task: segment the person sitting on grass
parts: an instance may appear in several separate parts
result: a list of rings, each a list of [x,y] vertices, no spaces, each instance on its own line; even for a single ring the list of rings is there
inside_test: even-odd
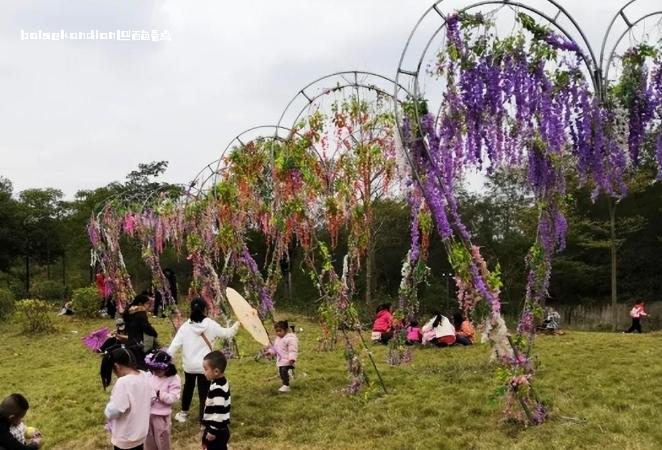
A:
[[[227,446],[230,436],[230,431],[229,427],[230,421],[231,399],[229,384],[225,376],[225,370],[227,366],[227,360],[223,353],[219,351],[212,351],[205,356],[203,360],[204,375],[210,384],[205,400],[202,420],[202,424],[204,428],[202,438],[202,445],[204,450],[227,450]]]
[[[298,338],[293,332],[289,331],[289,325],[287,321],[279,321],[275,323],[274,328],[277,336],[273,344],[267,351],[271,355],[275,355],[278,372],[283,384],[278,390],[282,393],[290,392],[290,382],[293,377],[295,366],[298,356]]]
[[[475,341],[475,330],[473,326],[470,321],[465,318],[461,311],[456,311],[453,316],[453,323],[455,328],[456,336],[456,343],[463,345],[473,345]]]
[[[549,306],[546,310],[546,317],[543,323],[544,330],[547,334],[556,335],[561,335],[565,333],[560,330],[560,323],[561,317],[559,313]]]
[[[421,330],[417,321],[412,319],[406,329],[407,334],[406,335],[406,345],[412,345],[417,343],[421,343],[422,337]]]
[[[389,340],[393,337],[393,328],[394,320],[390,303],[386,303],[381,305],[377,308],[375,318],[372,329],[372,336],[371,338],[373,342],[378,343],[387,344]]]
[[[29,405],[27,400],[23,395],[14,393],[4,399],[0,406],[0,447],[4,450],[31,450],[38,449],[41,444],[41,435],[37,430],[26,428],[22,421],[27,412]]]
[[[422,343],[425,344],[429,342],[439,347],[444,347],[451,346],[455,343],[456,339],[455,329],[448,319],[439,312],[436,312],[434,316],[422,327]]]

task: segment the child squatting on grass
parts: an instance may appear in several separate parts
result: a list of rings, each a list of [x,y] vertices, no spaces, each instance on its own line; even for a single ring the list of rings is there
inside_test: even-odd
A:
[[[156,394],[152,402],[149,429],[145,444],[145,450],[171,450],[171,405],[180,399],[181,385],[181,379],[177,374],[177,370],[172,361],[172,357],[165,350],[158,350],[146,356],[145,363],[151,373],[150,379],[152,387]]]
[[[27,427],[23,424],[22,420],[26,414],[29,407],[28,401],[23,395],[14,393],[4,399],[0,405],[0,448],[4,450],[31,450],[38,449],[41,444],[41,436],[39,432],[31,427]]]
[[[298,356],[298,338],[293,332],[289,331],[289,325],[287,321],[279,321],[275,323],[274,328],[277,336],[273,344],[267,351],[270,355],[275,355],[278,372],[283,384],[277,391],[285,393],[290,391],[290,382],[293,377],[295,366]]]
[[[101,362],[100,373],[104,389],[110,385],[112,373],[118,378],[113,387],[110,399],[105,408],[105,414],[108,421],[107,427],[111,434],[111,441],[114,446],[114,450],[142,450],[149,431],[151,402],[155,395],[150,379],[149,374],[137,370],[137,363],[135,354],[126,348],[121,347],[106,351]]]
[[[206,397],[203,413],[202,424],[204,428],[202,439],[202,443],[203,449],[210,450],[227,450],[227,446],[230,436],[230,432],[229,428],[230,420],[231,398],[229,385],[225,375],[225,370],[227,366],[227,361],[223,353],[219,351],[213,351],[204,356],[203,363],[204,374],[207,380],[211,382]]]

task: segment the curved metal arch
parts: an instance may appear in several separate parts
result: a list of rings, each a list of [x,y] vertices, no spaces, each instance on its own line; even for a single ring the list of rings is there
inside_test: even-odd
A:
[[[437,6],[446,0],[437,0],[433,5],[426,10],[416,23],[409,36],[400,57],[398,68],[395,81],[398,85],[399,74],[403,74],[415,77],[420,71],[422,64],[422,59],[427,52],[436,35],[446,26],[446,19],[447,15]],[[588,52],[588,55],[583,54],[582,57],[589,68],[597,68],[597,61],[595,57],[594,52],[584,32],[572,16],[561,6],[554,0],[544,0],[548,3],[554,6],[558,12],[553,18],[546,13],[538,9],[519,2],[515,2],[507,0],[484,0],[470,5],[460,9],[456,12],[466,12],[486,5],[505,6],[520,8],[533,13],[544,19],[550,24],[557,28],[566,38],[576,43],[578,42],[563,26],[558,23],[558,18],[561,14],[572,24],[575,30],[581,38],[581,43]],[[443,22],[431,36],[424,48],[415,70],[406,70],[402,68],[403,63],[409,47],[417,31],[421,26],[423,22],[431,12],[440,16]]]
[[[642,22],[647,19],[654,16],[662,16],[662,9],[644,14],[633,21],[625,13],[625,9],[638,0],[630,0],[628,3],[619,9],[610,22],[602,41],[600,53],[600,72],[603,76],[603,95],[606,94],[609,72],[613,61],[616,56],[617,49],[625,36],[634,28]],[[625,29],[618,37],[615,41],[608,54],[605,57],[605,52],[611,32],[618,18],[621,18],[626,25]]]
[[[196,193],[191,193],[193,198],[197,198],[201,195],[206,192],[205,187],[210,181],[215,184],[222,169],[222,166],[226,156],[231,149],[240,146],[244,146],[258,139],[275,139],[283,141],[292,134],[292,130],[288,128],[275,125],[259,125],[247,129],[235,136],[226,146],[221,153],[220,157],[203,167],[189,185],[189,191],[194,188]],[[259,130],[261,133],[254,133]],[[256,135],[249,138],[252,134]]]
[[[393,95],[397,90],[389,92],[386,88],[381,88],[375,84],[371,84],[363,79],[367,78],[373,78],[377,81],[385,82],[388,84],[396,85],[396,81],[386,76],[371,72],[353,70],[355,71],[342,71],[323,76],[309,83],[297,92],[286,106],[278,121],[279,128],[286,116],[292,106],[298,99],[302,97],[306,100],[301,108],[297,113],[291,124],[293,129],[297,122],[301,117],[306,109],[318,99],[330,93],[349,88],[359,89],[360,88],[370,90],[386,96],[395,102],[399,99]],[[346,82],[343,85],[339,83],[332,87],[328,87],[324,85],[320,86],[322,92],[312,93],[309,95],[307,91],[314,87],[318,87],[324,81],[331,80],[337,77]],[[401,86],[402,91],[408,93],[407,89]],[[349,81],[345,76],[354,77]]]

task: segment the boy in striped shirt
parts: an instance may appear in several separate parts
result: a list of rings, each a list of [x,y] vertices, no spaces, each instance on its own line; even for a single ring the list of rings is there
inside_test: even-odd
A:
[[[219,351],[212,351],[205,356],[203,362],[204,375],[211,383],[206,399],[205,404],[202,421],[204,428],[202,439],[203,449],[212,450],[226,450],[230,435],[229,427],[230,417],[231,399],[229,385],[224,373],[227,366],[227,361],[223,353]]]

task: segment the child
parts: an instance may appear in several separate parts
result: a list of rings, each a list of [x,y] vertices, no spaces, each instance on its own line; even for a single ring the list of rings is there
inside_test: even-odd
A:
[[[22,422],[23,417],[25,416],[29,407],[28,401],[20,394],[10,394],[0,405],[0,448],[7,450],[28,450],[39,449],[41,442],[41,435],[36,431],[31,432],[34,436],[30,437],[26,427]]]
[[[456,311],[453,316],[453,323],[455,328],[456,336],[456,343],[460,344],[465,346],[474,344],[475,340],[475,330],[473,326],[470,321],[465,318],[461,311]]]
[[[422,337],[421,330],[417,321],[416,320],[412,320],[407,328],[406,343],[408,345],[412,345],[416,343],[421,343]]]
[[[210,450],[226,450],[230,435],[229,425],[230,419],[231,399],[229,385],[224,373],[227,366],[227,360],[221,351],[213,351],[204,356],[203,363],[204,374],[207,380],[211,382],[206,398],[203,414],[202,423],[204,427],[202,438],[203,449]]]
[[[292,332],[288,332],[289,328],[287,321],[277,321],[274,326],[277,337],[274,341],[273,346],[267,352],[275,356],[280,378],[284,384],[277,390],[282,393],[290,392],[290,378],[293,378],[294,367],[298,356],[298,337]]]
[[[387,303],[379,306],[376,311],[376,314],[372,329],[372,341],[376,343],[378,342],[386,345],[393,335],[393,315],[391,311],[391,303]]]
[[[645,309],[645,305],[643,300],[641,300],[636,302],[630,312],[630,315],[632,319],[632,324],[630,328],[625,333],[631,333],[635,331],[642,333],[642,330],[640,321],[642,317],[647,317],[648,315]]]
[[[453,345],[456,339],[455,330],[453,326],[448,319],[440,313],[437,312],[423,327],[421,331],[423,335],[422,341],[423,345],[430,341],[439,347],[444,347]]]
[[[158,350],[148,355],[145,359],[146,365],[151,372],[150,382],[157,395],[152,404],[148,435],[145,444],[145,450],[170,450],[171,418],[171,405],[179,399],[181,388],[181,381],[171,357],[168,353],[162,350]]]
[[[104,389],[110,385],[112,373],[118,378],[112,390],[110,399],[105,408],[105,414],[108,420],[108,427],[111,433],[111,441],[114,446],[114,450],[142,450],[148,433],[150,422],[150,408],[152,400],[155,396],[148,374],[137,370],[137,361],[133,352],[123,347],[106,351],[102,360],[100,373]]]

